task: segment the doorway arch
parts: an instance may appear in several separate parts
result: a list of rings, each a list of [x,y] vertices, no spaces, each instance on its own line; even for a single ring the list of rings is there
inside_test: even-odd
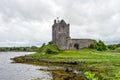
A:
[[[79,44],[75,43],[74,46],[75,49],[78,50],[79,50]]]

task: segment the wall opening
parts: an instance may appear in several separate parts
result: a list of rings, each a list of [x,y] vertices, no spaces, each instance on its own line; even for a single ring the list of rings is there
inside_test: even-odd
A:
[[[74,44],[74,48],[78,50],[79,50],[79,44],[75,43],[77,44]]]

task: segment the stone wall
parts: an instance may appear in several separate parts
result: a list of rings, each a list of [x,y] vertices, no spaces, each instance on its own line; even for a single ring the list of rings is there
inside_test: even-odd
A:
[[[69,27],[71,25],[67,24],[66,23],[64,20],[54,20],[54,23],[52,27],[52,42],[58,46],[60,50],[61,48],[61,50],[70,49],[74,50],[78,49],[78,50],[84,47],[88,47],[94,40],[90,39],[72,39],[70,38],[70,34],[69,30],[70,32]]]
[[[69,34],[70,36],[69,31],[69,24],[65,24],[67,23],[63,20],[59,21],[54,21],[54,23],[52,29],[52,42],[56,44],[59,48],[60,49],[62,49],[63,50],[68,48],[67,43],[67,39],[70,37]]]
[[[69,42],[69,46],[68,44],[69,49],[75,50],[78,49],[78,50],[85,47],[87,47],[95,40],[89,39],[70,39]]]

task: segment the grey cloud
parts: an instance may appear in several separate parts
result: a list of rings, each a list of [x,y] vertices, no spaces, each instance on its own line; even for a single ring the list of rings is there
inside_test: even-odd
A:
[[[63,0],[65,1],[58,1],[56,4],[60,5],[64,9],[62,17],[63,16],[69,23],[70,21],[72,30],[71,28],[72,34],[70,34],[74,37],[88,38],[101,39],[105,41],[106,42],[112,41],[120,39],[119,35],[120,31],[120,26],[119,28],[120,22],[119,24],[120,18],[120,7],[119,9],[120,1],[118,0],[80,0],[72,1],[74,0],[69,0],[69,2],[66,1],[68,0]],[[76,33],[77,31],[77,35]]]
[[[3,16],[4,21],[5,20],[8,20],[12,18],[17,18],[17,17],[24,20],[37,20],[41,21],[45,19],[46,18],[48,18],[49,19],[52,14],[53,16],[52,7],[53,7],[51,3],[49,2],[51,1],[46,2],[42,0],[10,0],[12,1],[6,0],[1,0],[0,7],[0,11]]]
[[[70,23],[71,25],[71,37],[76,38],[88,38],[99,39],[103,40],[107,43],[120,43],[120,35],[119,37],[120,29],[120,22],[119,24],[120,18],[120,10],[119,6],[120,4],[120,0],[0,0],[0,46],[18,46],[35,45],[39,45],[45,42],[47,42],[51,40],[51,27],[53,23],[53,19],[59,16],[64,19],[65,19],[65,21]]]

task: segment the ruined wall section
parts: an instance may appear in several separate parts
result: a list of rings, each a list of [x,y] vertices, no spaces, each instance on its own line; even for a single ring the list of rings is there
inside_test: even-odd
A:
[[[87,47],[95,40],[92,39],[70,39],[69,42],[69,47],[68,45],[69,49],[73,50],[77,50],[78,48],[78,50],[82,48]]]

